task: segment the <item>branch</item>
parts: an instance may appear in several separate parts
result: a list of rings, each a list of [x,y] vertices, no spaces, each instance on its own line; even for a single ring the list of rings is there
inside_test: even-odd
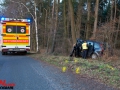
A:
[[[117,12],[118,10],[120,13],[120,9],[117,8]]]
[[[10,1],[12,2],[23,5],[27,10],[33,18],[35,21],[35,18],[33,14],[31,13],[29,9],[24,3],[18,2],[11,0]]]

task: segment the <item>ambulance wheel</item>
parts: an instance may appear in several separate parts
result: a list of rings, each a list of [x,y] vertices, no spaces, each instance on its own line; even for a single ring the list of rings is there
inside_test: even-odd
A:
[[[23,55],[26,55],[27,54],[26,50],[24,53],[23,51]]]
[[[5,52],[2,52],[2,55],[5,55]]]
[[[5,56],[6,55],[9,53],[5,52]]]

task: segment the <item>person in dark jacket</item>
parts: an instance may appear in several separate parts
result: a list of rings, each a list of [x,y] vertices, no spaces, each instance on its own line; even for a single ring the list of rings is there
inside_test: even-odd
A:
[[[91,55],[94,51],[94,45],[93,45],[90,43],[89,42],[88,49],[88,56],[92,56]]]
[[[75,58],[76,57],[79,57],[80,55],[80,47],[77,43],[73,45],[73,47],[72,51],[70,55],[72,57],[74,53]]]

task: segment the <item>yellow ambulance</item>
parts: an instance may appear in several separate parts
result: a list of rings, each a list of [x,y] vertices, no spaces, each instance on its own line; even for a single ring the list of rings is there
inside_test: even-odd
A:
[[[4,18],[2,17],[0,21],[0,47],[2,54],[3,55],[7,55],[8,53],[12,53],[21,52],[26,54],[26,53],[30,51],[30,19],[20,19],[8,18]]]

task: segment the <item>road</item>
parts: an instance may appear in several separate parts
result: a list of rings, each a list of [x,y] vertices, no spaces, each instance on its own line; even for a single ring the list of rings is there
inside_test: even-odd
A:
[[[62,73],[60,69],[56,68],[53,66],[45,63],[41,61],[35,60],[29,57],[20,55],[10,55],[2,56],[0,53],[0,80],[6,80],[6,83],[14,83],[15,85],[13,89],[14,90],[116,90],[112,88],[104,85],[104,84],[99,83],[91,79],[83,78],[79,78],[78,80],[77,76],[69,72],[63,73]],[[13,90],[11,89],[0,89],[1,90]]]

